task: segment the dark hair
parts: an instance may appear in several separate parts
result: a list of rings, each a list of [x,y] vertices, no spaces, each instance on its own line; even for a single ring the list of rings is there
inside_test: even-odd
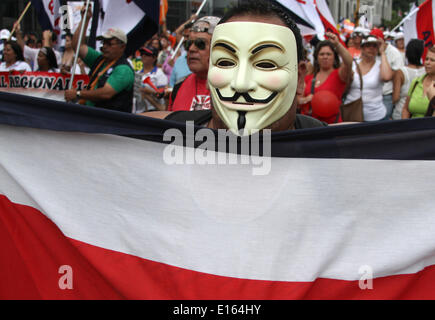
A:
[[[5,46],[9,44],[16,55],[17,56],[16,59],[18,61],[25,61],[23,54],[23,52],[21,48],[16,41],[8,41],[4,44]]]
[[[333,68],[335,69],[339,68],[340,64],[340,61],[339,56],[333,44],[329,40],[325,40],[318,43],[313,54],[314,62],[313,66],[314,68],[314,72],[315,74],[319,72],[320,71],[320,67],[318,61],[318,57],[320,50],[324,47],[328,47],[333,51],[334,55],[334,63]]]
[[[250,0],[234,6],[229,9],[224,15],[218,24],[218,25],[222,24],[226,22],[231,18],[235,16],[243,16],[250,15],[264,17],[276,17],[280,18],[283,23],[292,31],[295,37],[297,46],[297,54],[298,62],[303,61],[303,50],[302,37],[299,29],[286,10],[278,5],[270,1],[260,0]]]
[[[58,68],[57,59],[55,54],[51,47],[44,47],[40,50],[45,49],[47,54],[46,55],[49,65],[49,69],[56,69]],[[44,51],[43,53],[45,54]]]
[[[30,38],[26,41],[26,45],[31,46],[32,45],[36,45],[36,43],[34,39]]]
[[[156,40],[158,41],[158,46],[160,47],[156,49],[159,51],[162,51],[163,50],[159,37],[154,37],[150,40],[149,45],[152,46],[152,42]]]
[[[68,31],[68,32],[65,33],[65,38],[68,37],[70,37],[72,39],[73,38],[73,34],[72,33]]]
[[[413,65],[420,66],[422,65],[421,57],[422,57],[424,50],[424,41],[419,39],[411,39],[407,45],[406,48],[406,57],[408,61],[408,63]]]
[[[51,39],[53,43],[57,41],[58,37],[58,34],[57,36],[56,32],[53,31],[52,33],[52,37],[51,38],[53,39]]]
[[[193,22],[190,22],[186,24],[185,23],[184,30],[191,29],[193,26]]]

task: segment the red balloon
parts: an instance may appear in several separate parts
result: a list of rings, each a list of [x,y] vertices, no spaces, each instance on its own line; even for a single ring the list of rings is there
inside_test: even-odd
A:
[[[314,94],[311,102],[312,110],[312,114],[315,115],[326,118],[335,115],[339,112],[339,107],[340,109],[341,102],[333,92],[325,90],[321,90],[323,91],[318,91]]]

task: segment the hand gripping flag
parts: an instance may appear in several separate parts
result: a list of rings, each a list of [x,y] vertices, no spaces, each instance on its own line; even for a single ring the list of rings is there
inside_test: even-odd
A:
[[[0,93],[0,293],[0,299],[363,299],[434,299],[435,263],[435,199],[431,196],[435,179],[435,118],[359,124],[273,133],[271,137],[270,171],[266,176],[252,176],[252,168],[260,162],[212,163],[214,158],[231,153],[217,152],[218,146],[203,150],[204,137],[218,135],[217,131],[124,113],[4,93]],[[185,147],[176,148],[163,138],[169,128],[184,133]],[[209,162],[187,164],[190,156],[198,160],[205,153]],[[185,154],[171,163],[164,160],[179,151]],[[189,138],[194,136],[200,145],[189,147]]]
[[[127,34],[128,42],[126,51],[126,55],[128,56],[134,53],[153,35],[158,32],[160,0],[102,0],[100,0],[100,9],[101,11],[99,25],[97,32],[97,36],[108,30],[110,28],[118,28],[122,30]]]

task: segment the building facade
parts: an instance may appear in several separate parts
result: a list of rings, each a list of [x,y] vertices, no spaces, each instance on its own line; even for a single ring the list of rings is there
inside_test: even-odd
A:
[[[0,11],[0,29],[6,28],[7,29],[12,30],[14,22],[17,20],[25,8],[29,0],[1,0]],[[21,24],[23,30],[37,32],[41,32],[37,17],[32,7],[31,7],[27,13]]]
[[[360,13],[365,12],[368,20],[374,26],[380,26],[382,23],[382,19],[387,20],[391,20],[392,14],[393,0],[360,0]],[[336,22],[338,22],[342,19],[349,19],[354,21],[355,13],[357,9],[357,0],[328,0],[330,11]]]

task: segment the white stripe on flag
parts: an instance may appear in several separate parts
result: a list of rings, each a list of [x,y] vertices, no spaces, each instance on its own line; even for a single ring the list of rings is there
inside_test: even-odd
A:
[[[435,178],[435,161],[395,161],[328,159],[293,159],[273,158],[270,176],[253,176],[250,165],[197,165],[167,166],[162,159],[166,145],[116,136],[65,133],[1,125],[0,130],[0,191],[12,201],[34,207],[44,213],[69,237],[86,243],[191,270],[236,278],[287,281],[311,281],[319,277],[358,281],[360,266],[371,265],[375,277],[417,272],[434,263],[435,229],[434,201],[430,196]]]

